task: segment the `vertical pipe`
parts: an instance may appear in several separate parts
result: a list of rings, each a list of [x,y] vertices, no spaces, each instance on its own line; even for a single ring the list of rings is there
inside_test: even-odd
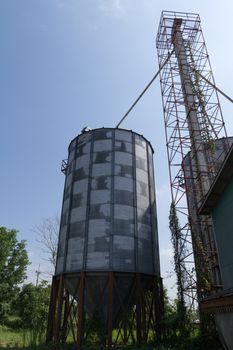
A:
[[[200,191],[198,201],[206,194],[210,186],[210,182],[206,157],[204,146],[202,141],[200,125],[198,120],[196,104],[196,100],[195,94],[193,90],[193,83],[191,77],[187,54],[185,44],[185,42],[183,38],[181,29],[182,19],[175,19],[173,27],[172,39],[179,67],[181,83],[182,87],[187,120],[191,143],[192,150],[194,154],[195,165],[197,172],[200,177],[199,181],[200,183]]]
[[[182,19],[175,19],[172,32],[172,39],[176,56],[178,62],[181,82],[183,94],[188,126],[191,143],[191,151],[190,156],[191,160],[190,165],[190,169],[194,168],[194,173],[193,177],[197,179],[197,182],[194,181],[194,188],[197,187],[195,192],[197,203],[197,207],[199,207],[200,203],[210,188],[212,175],[208,165],[207,156],[207,152],[205,148],[205,145],[202,139],[201,130],[197,112],[197,97],[194,90],[194,84],[191,78],[191,73],[194,69],[191,69],[188,61],[188,57],[184,39],[182,33],[181,27],[182,23]],[[190,220],[194,238],[198,237],[201,238],[202,243],[208,252],[208,244],[211,244],[210,249],[214,252],[216,251],[216,247],[214,233],[211,234],[208,225],[208,219],[202,220],[201,225],[206,227],[204,228],[200,228],[201,234],[194,232],[198,229],[197,225],[200,224],[200,220],[196,214]],[[219,272],[218,261],[216,265],[213,258],[209,256],[210,260],[212,272],[212,280],[214,284],[219,285],[221,280],[220,270]],[[195,265],[198,266],[198,250],[194,248],[194,253]],[[202,293],[199,287],[197,291],[199,300]],[[194,239],[192,244],[195,244]],[[196,269],[197,273],[198,275],[198,269]]]

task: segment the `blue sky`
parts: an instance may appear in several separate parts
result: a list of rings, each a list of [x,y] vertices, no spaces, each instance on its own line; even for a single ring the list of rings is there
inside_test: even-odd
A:
[[[61,160],[67,156],[67,148],[70,141],[87,125],[93,128],[105,126],[114,127],[133,101],[158,69],[155,39],[161,12],[165,10],[200,13],[202,26],[216,81],[223,90],[232,96],[232,21],[233,6],[230,1],[221,1],[198,0],[194,1],[118,0],[0,0],[0,102],[1,126],[0,225],[20,230],[20,239],[26,239],[31,263],[29,273],[30,279],[35,281],[35,270],[40,262],[42,271],[48,270],[32,229],[46,217],[52,217],[61,211],[64,176],[60,171]],[[170,196],[159,79],[153,85],[122,126],[143,134],[152,144],[155,150],[155,169],[162,273],[165,278],[164,282],[170,289],[174,284],[174,278],[167,277],[167,271],[171,270],[171,249],[167,218],[169,214]],[[228,134],[233,136],[232,105],[221,98]]]

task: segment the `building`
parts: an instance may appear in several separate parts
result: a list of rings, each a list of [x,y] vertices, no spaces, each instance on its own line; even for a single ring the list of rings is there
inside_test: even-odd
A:
[[[219,260],[220,270],[222,281],[222,290],[213,296],[212,297],[204,298],[201,303],[202,310],[206,312],[213,313],[215,316],[216,323],[220,337],[225,348],[229,350],[233,349],[233,335],[232,331],[233,327],[233,147],[232,145],[223,163],[198,212],[202,215],[211,215],[213,220],[217,249]]]

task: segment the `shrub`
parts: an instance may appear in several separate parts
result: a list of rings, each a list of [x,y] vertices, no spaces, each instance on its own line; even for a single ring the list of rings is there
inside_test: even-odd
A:
[[[22,324],[23,328],[28,328],[35,331],[39,340],[45,331],[47,326],[48,313],[50,296],[50,288],[45,281],[40,284],[36,286],[31,283],[24,285],[19,295],[17,302],[17,307],[19,315],[22,320]]]

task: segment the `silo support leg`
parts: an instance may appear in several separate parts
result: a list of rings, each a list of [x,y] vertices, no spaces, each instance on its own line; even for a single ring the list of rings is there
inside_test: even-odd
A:
[[[61,275],[59,279],[58,286],[57,305],[57,314],[55,311],[55,318],[56,322],[55,327],[55,340],[57,343],[60,339],[61,331],[61,325],[62,319],[61,321],[62,315],[62,311],[64,298],[64,284],[63,275]]]
[[[78,325],[77,342],[77,346],[78,344],[77,350],[80,350],[81,348],[83,335],[84,325],[84,297],[85,279],[85,272],[81,272],[80,278],[79,291],[78,313]]]
[[[75,300],[79,290],[80,281],[80,277],[79,279],[72,297],[71,296],[67,288],[66,281],[65,279],[64,281],[65,299],[65,303],[63,320],[62,331],[62,340],[67,338],[68,332],[71,331],[72,333],[73,339],[76,344],[77,340],[77,333],[74,328],[74,321],[78,315],[73,313],[75,308],[74,305]],[[75,323],[77,324],[76,320]]]
[[[136,301],[137,299],[136,306],[136,314],[137,332],[137,343],[140,344],[142,343],[142,322],[142,313],[141,293],[141,282],[140,277],[137,273],[136,278]]]
[[[114,276],[113,272],[109,272],[109,278],[108,299],[109,299],[108,302],[108,348],[112,348],[112,337],[113,319],[113,290]]]
[[[57,298],[58,288],[58,282],[55,276],[53,276],[51,291],[50,300],[49,311],[48,320],[47,333],[46,338],[46,342],[49,342],[53,340],[54,333],[56,321],[55,319],[56,309]]]
[[[141,307],[142,309],[142,339],[143,343],[146,343],[147,339],[146,324],[146,310],[145,299],[146,297],[144,291],[142,291],[143,294]]]
[[[155,280],[154,286],[155,290],[155,313],[156,331],[156,335],[159,340],[161,339],[161,320],[163,311],[162,308],[163,308],[162,303],[162,285],[160,280]]]
[[[128,340],[128,334],[126,321],[124,319],[123,328],[124,335],[123,338],[123,343],[126,344],[127,344]]]
[[[65,292],[64,312],[63,321],[61,333],[61,339],[62,343],[65,343],[67,336],[68,321],[69,311],[69,300],[70,298],[69,293],[66,289]]]

